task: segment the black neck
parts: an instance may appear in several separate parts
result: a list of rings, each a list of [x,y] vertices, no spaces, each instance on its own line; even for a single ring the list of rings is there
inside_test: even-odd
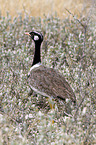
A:
[[[35,41],[35,52],[33,61],[32,66],[40,62],[41,62],[40,51],[40,49],[41,43],[36,43]]]

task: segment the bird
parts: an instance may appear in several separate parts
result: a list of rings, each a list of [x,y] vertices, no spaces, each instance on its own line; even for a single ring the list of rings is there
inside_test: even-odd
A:
[[[25,34],[30,36],[33,41],[34,41],[35,47],[35,51],[31,67],[29,72],[28,73],[28,81],[31,88],[34,91],[38,94],[40,94],[44,96],[49,98],[52,97],[52,98],[61,100],[65,102],[66,99],[70,99],[75,105],[76,103],[76,97],[72,89],[69,84],[64,77],[58,70],[51,68],[49,68],[45,66],[41,63],[41,51],[40,53],[41,48],[41,44],[43,41],[43,34],[40,32],[36,31],[32,31],[30,32],[26,32]]]

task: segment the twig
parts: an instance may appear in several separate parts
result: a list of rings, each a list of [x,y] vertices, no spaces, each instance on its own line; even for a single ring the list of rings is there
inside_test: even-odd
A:
[[[75,120],[79,109],[83,102],[85,98],[85,95],[83,96],[81,101],[76,109],[74,116]]]
[[[65,8],[67,12],[73,16],[73,19],[74,17],[76,21],[77,20],[81,25],[81,27],[82,25],[84,29],[86,26],[81,23],[81,21],[76,18],[69,10]]]
[[[69,117],[74,117],[72,115],[67,113],[64,111],[64,114]]]
[[[2,110],[4,111],[0,110],[0,114],[8,116],[11,120],[17,124],[19,124],[18,121],[6,113],[5,114],[4,110]]]
[[[83,60],[85,56],[85,48],[86,50],[85,46],[86,48],[86,42],[85,44],[86,40],[86,33],[87,25],[82,24],[81,21],[76,18],[69,10],[65,8],[68,13],[72,15],[75,20],[83,27],[84,31],[84,36],[83,47],[83,51],[81,59],[82,58],[80,61],[81,61],[80,68],[81,69],[82,69],[83,61]],[[84,95],[82,95],[81,82],[79,83],[80,85],[80,93],[81,95],[79,96],[83,96],[81,101],[78,106],[74,115],[75,120],[78,112],[78,111],[84,100],[85,99],[86,91],[85,91]],[[80,79],[81,77],[81,70],[80,72]]]

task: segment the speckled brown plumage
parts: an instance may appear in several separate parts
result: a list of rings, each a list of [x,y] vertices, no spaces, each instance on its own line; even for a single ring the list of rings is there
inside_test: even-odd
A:
[[[30,86],[31,86],[34,91],[34,88],[38,90],[38,91],[42,93],[39,94],[42,94],[43,92],[47,94],[47,95],[51,97],[60,99],[65,100],[66,98],[70,98],[74,103],[76,102],[76,98],[74,93],[73,92],[73,91],[68,83],[63,76],[64,75],[62,75],[57,71],[51,68],[48,68],[42,65],[40,65],[40,66],[31,70],[29,78],[28,78]]]

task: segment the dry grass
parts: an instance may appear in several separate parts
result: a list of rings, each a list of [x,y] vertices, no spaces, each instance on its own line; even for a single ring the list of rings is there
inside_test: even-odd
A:
[[[32,17],[30,18],[26,15],[23,19],[20,15],[14,18],[12,22],[10,19],[10,14],[5,19],[1,15],[0,24],[0,69],[0,85],[1,89],[0,96],[0,145],[64,145],[62,144],[69,145],[95,145],[96,139],[95,132],[96,117],[95,82],[95,69],[96,63],[95,59],[96,53],[96,45],[95,41],[96,37],[96,26],[94,21],[93,26],[91,19],[88,24],[88,20],[84,18],[82,21],[82,24],[86,24],[86,27],[82,26],[79,22],[73,19],[71,22],[69,18],[63,19],[56,17],[48,17],[44,18],[41,25],[41,18],[36,18]],[[77,107],[73,106],[70,100],[64,103],[62,102],[53,101],[52,104],[54,103],[55,107],[53,110],[50,110],[48,103],[45,97],[43,97],[37,94],[28,95],[30,90],[27,79],[27,74],[30,68],[33,57],[34,46],[33,45],[31,39],[25,36],[24,32],[32,30],[41,30],[46,36],[47,40],[43,42],[42,47],[42,63],[46,66],[51,67],[59,70],[63,74],[70,84],[74,90],[76,97],[77,103]]]
[[[58,15],[62,16],[58,10],[63,10],[63,4],[59,6],[59,3],[48,1],[48,5],[42,1],[42,6],[43,12],[36,8],[36,4],[38,4],[37,7],[40,8],[40,2],[36,1],[31,2],[30,0],[30,5],[27,1],[21,0],[20,2],[15,0],[15,4],[10,0],[9,1],[5,0],[5,2],[0,3],[0,6],[2,6],[2,11],[3,15],[0,16],[0,72],[0,86],[1,90],[0,95],[0,145],[43,145],[52,145],[56,144],[61,145],[63,144],[68,145],[91,145],[96,144],[95,124],[96,124],[95,118],[96,118],[95,82],[96,50],[96,26],[95,22],[90,19],[93,16],[91,14],[86,18],[76,20],[74,16],[72,20],[68,18],[62,19],[55,17],[51,15],[42,19],[41,17],[39,18],[29,17],[29,15],[25,15],[23,19],[21,15],[16,16],[18,11],[22,11],[22,15],[30,9],[30,15],[37,16],[43,16],[43,13],[49,13],[49,9],[54,11],[57,9]],[[41,53],[42,59],[42,63],[47,66],[52,68],[57,69],[61,72],[68,81],[73,89],[76,96],[77,103],[77,107],[73,106],[69,99],[64,104],[60,102],[54,101],[55,107],[53,110],[50,110],[48,102],[46,98],[34,93],[29,95],[30,88],[27,79],[27,74],[31,66],[32,61],[33,57],[34,47],[31,39],[27,37],[24,33],[33,30],[39,30],[45,35]],[[4,19],[5,11],[9,10],[9,14]],[[74,15],[75,10],[75,8],[73,13],[73,10],[66,6]],[[14,16],[13,22],[11,18],[10,20],[10,15]],[[24,5],[25,3],[26,10],[24,10]],[[51,8],[51,3],[54,4]],[[54,6],[58,6],[58,9]],[[38,13],[35,13],[37,9]]]
[[[16,1],[10,0],[0,0],[0,8],[2,15],[6,16],[6,11],[8,11],[12,17],[17,16],[19,12],[20,13],[24,13],[22,14],[26,13],[29,14],[33,16],[38,16],[43,17],[45,13],[45,15],[55,14],[53,13],[57,12],[57,15],[62,18],[63,17],[64,17],[68,14],[65,9],[65,8],[69,9],[72,13],[77,15],[80,16],[82,14],[86,15],[87,13],[88,15],[87,11],[88,13],[91,6],[92,6],[95,1],[93,0],[64,0],[58,1],[60,0],[14,0]]]

